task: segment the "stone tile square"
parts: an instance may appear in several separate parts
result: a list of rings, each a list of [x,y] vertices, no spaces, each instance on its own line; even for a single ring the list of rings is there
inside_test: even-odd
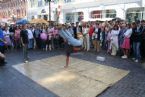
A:
[[[69,68],[65,69],[64,67],[65,63],[65,58],[67,58],[63,55],[59,55],[61,56],[56,56],[49,58],[47,58],[40,60],[33,61],[26,64],[20,64],[13,66],[14,68],[23,74],[36,82],[47,89],[51,91],[60,97],[94,97],[98,95],[106,89],[111,85],[115,84],[117,82],[127,75],[130,72],[128,71],[119,69],[95,63],[75,58],[70,57],[70,63]]]

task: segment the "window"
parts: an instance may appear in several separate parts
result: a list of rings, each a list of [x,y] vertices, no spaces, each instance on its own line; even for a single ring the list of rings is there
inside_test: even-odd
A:
[[[60,1],[58,0],[53,0],[53,3],[56,4]]]
[[[82,12],[78,12],[78,21],[82,21],[84,18],[84,13]]]
[[[116,16],[116,11],[114,10],[106,10],[106,18],[115,18]]]
[[[126,14],[126,18],[128,21],[128,22],[141,20],[144,19],[145,19],[145,12],[143,7],[139,7],[135,8],[131,8],[127,10]]]
[[[64,0],[64,3],[69,3],[75,1],[73,0]]]
[[[70,23],[74,22],[74,13],[67,13],[66,16],[66,23]]]
[[[33,21],[34,17],[33,15],[31,19],[32,19]]]
[[[44,15],[44,20],[48,21],[46,20],[48,20],[48,15]]]
[[[116,11],[114,10],[95,10],[97,11],[92,11],[91,14],[91,18],[95,19],[98,18],[115,18],[116,16]]]
[[[38,18],[41,19],[41,15],[38,15]]]
[[[30,0],[31,4],[31,7],[34,7],[35,5],[35,4],[34,0]]]
[[[102,18],[102,10],[98,10],[96,11],[92,11],[91,14],[91,18],[95,19],[96,18]]]
[[[38,7],[41,7],[43,4],[42,0],[38,0]]]

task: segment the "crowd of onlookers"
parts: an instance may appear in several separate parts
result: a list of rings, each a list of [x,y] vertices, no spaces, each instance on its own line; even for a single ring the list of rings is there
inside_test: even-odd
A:
[[[46,50],[51,50],[55,48],[55,49],[61,47],[60,42],[59,44],[60,40],[60,37],[59,37],[57,28],[53,26],[49,26],[49,27],[45,25],[35,25],[35,26],[28,24],[24,25],[26,26],[22,25],[13,25],[9,27],[7,26],[2,27],[3,33],[5,38],[6,44],[5,43],[6,47],[7,50],[16,49],[20,49],[22,46],[21,35],[21,31],[25,29],[27,31],[28,39],[28,49],[42,49],[48,51]]]
[[[36,49],[41,49],[46,51],[55,49],[64,48],[64,41],[62,37],[60,37],[59,32],[62,29],[66,30],[71,33],[74,38],[78,39],[82,39],[83,43],[82,47],[84,51],[88,51],[93,50],[97,53],[101,51],[102,50],[106,50],[110,55],[114,56],[118,55],[125,59],[131,57],[136,62],[140,62],[145,56],[145,22],[143,19],[142,21],[132,22],[133,23],[128,23],[124,21],[97,22],[93,22],[75,23],[77,24],[72,23],[60,25],[53,25],[49,26],[40,24],[35,25],[29,24],[25,25],[21,25],[1,26],[0,33],[0,53],[4,53],[5,50],[22,49],[20,48],[27,46],[25,47],[27,48],[23,49],[26,54],[26,49],[31,49],[29,50]],[[25,56],[23,57],[27,57],[27,55]]]
[[[124,21],[119,21],[101,22],[95,22],[83,23],[80,26],[78,22],[75,27],[73,23],[70,25],[71,24],[66,24],[66,27],[62,29],[64,29],[68,30],[71,34],[72,33],[75,38],[81,38],[77,36],[83,35],[82,36],[83,44],[83,47],[85,51],[89,51],[93,48],[95,52],[100,52],[100,50],[105,50],[110,54],[113,56],[119,55],[121,58],[125,59],[131,57],[135,62],[139,62],[143,60],[145,56],[145,22],[143,19],[142,21],[138,21],[130,23],[128,23]]]
[[[2,26],[0,28],[0,51],[3,55],[6,51],[18,50],[22,48],[23,48],[25,62],[28,58],[27,50],[39,49],[46,50],[51,50],[61,48],[63,48],[63,39],[59,36],[57,26],[49,26],[49,27],[45,25],[35,25],[28,24],[24,25],[16,25],[6,26],[8,25]]]

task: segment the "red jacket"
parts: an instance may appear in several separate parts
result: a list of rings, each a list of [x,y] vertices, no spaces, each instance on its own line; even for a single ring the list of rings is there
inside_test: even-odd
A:
[[[92,25],[89,29],[89,36],[93,36],[92,35],[94,31],[94,27]]]

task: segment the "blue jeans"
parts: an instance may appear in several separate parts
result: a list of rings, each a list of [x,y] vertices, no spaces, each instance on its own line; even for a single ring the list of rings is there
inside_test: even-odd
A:
[[[135,59],[140,60],[141,59],[140,48],[141,43],[139,42],[133,42],[133,51]]]
[[[34,39],[29,39],[28,47],[29,49],[33,49],[34,47]]]
[[[23,47],[23,51],[24,61],[27,61],[28,59],[28,44],[25,44]]]

